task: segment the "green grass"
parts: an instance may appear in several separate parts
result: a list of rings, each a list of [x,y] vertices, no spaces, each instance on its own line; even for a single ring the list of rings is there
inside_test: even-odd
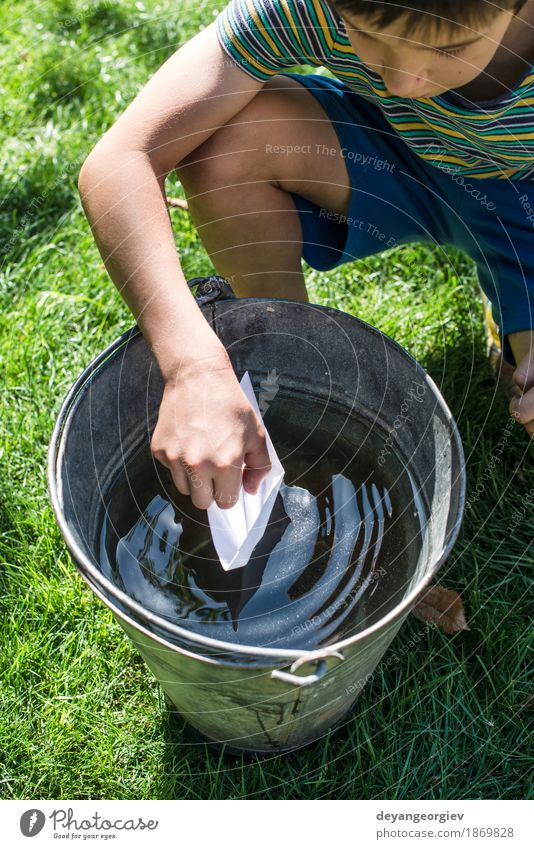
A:
[[[22,0],[0,8],[0,40],[3,44],[0,95],[6,107],[1,127],[0,309],[0,360],[3,382],[0,452],[0,591],[1,595],[0,794],[3,798],[394,798],[515,798],[531,795],[532,768],[527,743],[532,706],[527,690],[528,576],[533,525],[527,497],[534,483],[525,432],[508,418],[506,403],[496,391],[485,355],[481,305],[473,264],[453,248],[403,247],[327,274],[307,271],[311,299],[361,316],[398,340],[422,362],[442,389],[459,424],[466,451],[469,506],[460,538],[439,580],[462,593],[472,630],[449,638],[410,617],[346,726],[305,751],[283,757],[225,759],[190,742],[180,721],[168,716],[157,684],[105,607],[94,597],[70,564],[48,501],[45,477],[46,449],[57,410],[70,384],[91,359],[133,322],[104,271],[75,191],[78,169],[93,144],[165,58],[214,15],[214,0],[199,0],[191,5],[125,0],[119,3],[33,2]],[[177,243],[188,277],[213,270],[187,215],[174,211]],[[502,461],[491,468],[492,452],[505,433]],[[479,498],[475,489],[489,469]],[[181,190],[170,181],[169,194]]]

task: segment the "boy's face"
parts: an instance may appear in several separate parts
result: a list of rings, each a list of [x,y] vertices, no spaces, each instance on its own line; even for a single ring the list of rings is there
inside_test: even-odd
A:
[[[459,26],[452,31],[445,26],[433,29],[431,36],[424,28],[407,32],[404,19],[400,18],[387,27],[378,29],[363,16],[342,13],[348,36],[355,51],[364,64],[382,77],[389,95],[414,99],[439,95],[450,89],[462,86],[474,79],[485,69],[494,55],[513,17],[513,13],[509,11],[498,11],[490,23],[479,30],[475,27]]]

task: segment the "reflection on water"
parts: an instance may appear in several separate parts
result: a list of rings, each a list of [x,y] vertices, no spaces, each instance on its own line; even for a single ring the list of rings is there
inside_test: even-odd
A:
[[[120,588],[151,611],[187,629],[220,640],[258,646],[309,649],[344,638],[372,624],[402,599],[421,553],[422,531],[426,523],[423,508],[410,476],[393,455],[386,468],[375,469],[370,459],[359,459],[357,470],[336,459],[311,460],[297,452],[288,452],[283,462],[288,483],[283,483],[265,534],[246,567],[226,572],[222,569],[213,545],[206,514],[177,492],[168,475],[146,450],[135,457],[113,489],[102,528],[100,558],[103,571]]]

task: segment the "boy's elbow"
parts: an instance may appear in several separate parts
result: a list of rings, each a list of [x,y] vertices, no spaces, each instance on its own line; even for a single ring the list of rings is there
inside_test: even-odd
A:
[[[79,194],[83,197],[84,193],[93,186],[95,182],[101,178],[103,169],[110,160],[110,145],[106,134],[99,140],[86,157],[79,171],[77,184]]]
[[[88,169],[87,165],[88,161],[88,158],[86,158],[79,172],[77,182],[78,193],[82,198],[86,188],[88,180]]]
[[[120,173],[124,165],[133,167],[139,159],[140,155],[144,161],[146,157],[137,150],[133,149],[119,138],[108,131],[97,143],[89,153],[83,162],[78,174],[77,187],[81,197],[103,180],[109,180],[114,173]]]
[[[95,178],[95,172],[98,166],[97,161],[99,157],[96,148],[91,151],[82,164],[78,176],[77,185],[79,194],[83,198],[85,194],[86,194]]]

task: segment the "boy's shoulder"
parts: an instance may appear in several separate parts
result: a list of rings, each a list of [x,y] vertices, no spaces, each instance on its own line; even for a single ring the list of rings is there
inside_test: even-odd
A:
[[[339,35],[343,20],[325,0],[231,0],[217,18],[217,31],[222,46],[242,68],[257,79],[266,79],[277,71],[293,67],[299,64],[310,64],[318,66],[325,64]]]
[[[281,26],[293,23],[304,23],[308,26],[311,21],[315,26],[331,26],[334,21],[337,26],[342,26],[342,17],[332,4],[324,0],[231,0],[224,11],[233,11],[254,23],[263,18],[272,18],[274,22]]]

